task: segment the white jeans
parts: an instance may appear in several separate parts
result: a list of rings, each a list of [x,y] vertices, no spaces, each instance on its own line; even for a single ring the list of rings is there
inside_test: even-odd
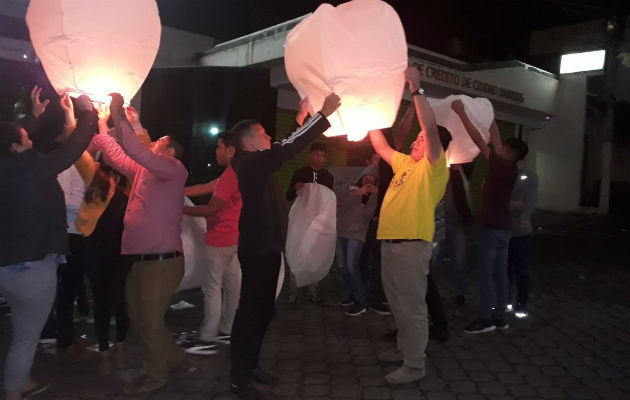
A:
[[[204,341],[208,341],[217,336],[219,332],[230,335],[239,300],[241,284],[241,272],[237,254],[237,245],[227,247],[206,246],[206,253],[208,264],[206,272],[201,288],[204,295],[204,316],[199,333],[199,338]]]

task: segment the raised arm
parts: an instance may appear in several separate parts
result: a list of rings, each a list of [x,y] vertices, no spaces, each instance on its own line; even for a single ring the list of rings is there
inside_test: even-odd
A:
[[[490,139],[496,153],[500,154],[504,154],[503,151],[503,145],[500,134],[499,130],[496,124],[496,121],[493,120],[491,125],[489,129],[490,133]]]
[[[190,197],[195,197],[207,195],[212,193],[216,184],[218,179],[206,183],[189,186],[184,188],[184,192],[185,196]]]
[[[97,130],[97,119],[96,115],[92,109],[90,101],[86,96],[79,97],[79,120],[76,128],[67,140],[59,147],[55,150],[47,154],[40,156],[40,172],[42,176],[56,175],[68,168],[76,161],[87,147],[93,135]]]
[[[137,163],[154,174],[163,178],[169,178],[174,177],[181,173],[181,164],[174,158],[163,155],[153,153],[145,146],[134,132],[128,121],[123,117],[124,113],[122,107],[124,100],[119,94],[112,94],[112,101],[110,105],[110,110],[115,126],[115,131],[119,138],[121,146],[127,155]]]
[[[97,136],[92,143],[93,143],[95,149],[103,151],[103,158],[106,163],[124,175],[131,180],[133,180],[138,169],[139,165],[134,160],[127,156],[121,147],[109,133],[105,133]]]
[[[420,87],[420,73],[416,67],[408,67],[405,72],[405,78],[413,98],[415,108],[422,131],[425,132],[426,142],[426,155],[429,162],[433,164],[439,160],[442,149],[435,118],[433,111],[422,91]]]
[[[26,130],[30,137],[33,133],[39,126],[39,117],[45,112],[46,108],[49,103],[49,100],[40,101],[40,97],[42,89],[36,85],[31,91],[30,96],[32,108],[30,113],[20,120],[19,124]]]
[[[465,111],[464,104],[459,100],[455,100],[451,105],[451,107],[455,113],[459,116],[467,132],[475,144],[480,150],[481,154],[488,160],[490,156],[490,150],[488,146],[484,140],[481,134],[472,123],[468,117]],[[496,128],[494,121],[492,125]],[[492,126],[491,131],[492,132]]]
[[[391,166],[393,156],[395,151],[388,143],[383,134],[382,130],[373,130],[368,133],[373,147],[376,153],[386,162]]]
[[[410,105],[405,112],[401,121],[392,128],[393,137],[394,143],[394,148],[399,151],[404,143],[405,140],[411,129],[411,127],[415,113],[415,107],[412,105]]]

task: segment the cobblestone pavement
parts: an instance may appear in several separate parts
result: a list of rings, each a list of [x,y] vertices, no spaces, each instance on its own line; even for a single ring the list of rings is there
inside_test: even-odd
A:
[[[472,295],[468,306],[455,306],[451,289],[448,262],[444,264],[445,273],[439,281],[449,315],[452,339],[444,344],[431,342],[427,351],[429,363],[426,379],[400,388],[387,385],[382,376],[396,367],[377,362],[376,353],[394,346],[378,339],[382,334],[394,328],[393,319],[370,312],[358,317],[347,317],[336,303],[339,299],[341,283],[335,276],[330,276],[320,285],[324,305],[311,305],[304,294],[296,306],[287,304],[286,295],[281,296],[276,317],[265,340],[261,364],[279,376],[280,384],[266,389],[276,399],[385,399],[405,400],[612,399],[627,400],[630,396],[630,328],[627,232],[587,231],[579,223],[568,230],[562,226],[538,232],[535,236],[536,249],[533,270],[533,291],[529,319],[509,321],[512,326],[506,331],[475,335],[463,334],[460,329],[475,315],[476,296]],[[107,378],[98,377],[95,359],[72,364],[59,361],[55,355],[40,350],[36,358],[35,375],[52,379],[53,385],[37,399],[125,399],[119,393],[123,383],[140,373],[140,361],[133,336],[128,348],[128,367]],[[188,367],[174,373],[169,386],[149,398],[154,399],[208,399],[225,400],[234,398],[229,394],[229,360],[227,348],[223,346],[216,355],[191,356]],[[170,311],[168,323],[177,333],[196,329],[201,317],[201,296],[197,291],[178,294],[174,302],[185,300],[197,306],[192,309]],[[8,318],[5,314],[0,324],[2,354],[6,353]],[[81,331],[91,337],[90,325],[81,325]]]

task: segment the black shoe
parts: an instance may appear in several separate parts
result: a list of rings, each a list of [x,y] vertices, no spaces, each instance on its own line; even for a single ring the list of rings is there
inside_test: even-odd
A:
[[[398,331],[397,330],[393,330],[393,331],[387,333],[381,336],[381,340],[387,342],[396,342],[397,340],[397,335]]]
[[[466,300],[464,295],[459,295],[456,297],[456,301],[455,301],[457,305],[464,305],[466,304]]]
[[[355,303],[349,307],[348,308],[345,312],[346,315],[351,316],[357,316],[366,312],[366,308],[362,305],[357,303]]]
[[[450,338],[450,333],[447,327],[434,327],[436,326],[429,328],[429,339],[431,340],[435,340],[441,343],[443,343],[449,340]]]
[[[240,399],[243,400],[265,400],[266,396],[250,383],[243,385],[238,385],[231,383],[230,391]]]
[[[503,319],[498,319],[493,317],[493,318],[492,322],[496,329],[503,330],[507,329],[509,328],[509,324]]]
[[[380,304],[372,305],[368,306],[369,309],[381,315],[391,315],[391,312],[389,306],[382,303]]]
[[[489,320],[484,320],[478,319],[464,328],[463,331],[467,333],[475,334],[488,332],[492,331],[496,329],[495,325]]]
[[[340,301],[339,300],[339,305],[344,307],[351,306],[353,303],[354,305],[354,300],[350,297],[346,297],[348,298],[345,298]]]
[[[260,368],[256,368],[252,370],[251,377],[253,381],[260,384],[271,385],[275,385],[278,383],[278,379],[273,375],[265,371]]]

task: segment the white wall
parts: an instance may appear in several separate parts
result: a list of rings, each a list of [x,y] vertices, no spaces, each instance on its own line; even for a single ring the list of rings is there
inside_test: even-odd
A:
[[[154,63],[153,67],[182,66],[199,65],[198,57],[201,53],[214,45],[215,41],[213,38],[169,27],[162,25],[161,38],[159,50]]]
[[[528,165],[536,170],[539,177],[539,195],[538,208],[561,211],[578,211],[580,198],[584,139],[584,130],[586,103],[587,85],[586,76],[579,74],[561,75],[555,99],[554,110],[555,117],[545,124],[542,129],[532,130],[526,133],[530,149]]]

